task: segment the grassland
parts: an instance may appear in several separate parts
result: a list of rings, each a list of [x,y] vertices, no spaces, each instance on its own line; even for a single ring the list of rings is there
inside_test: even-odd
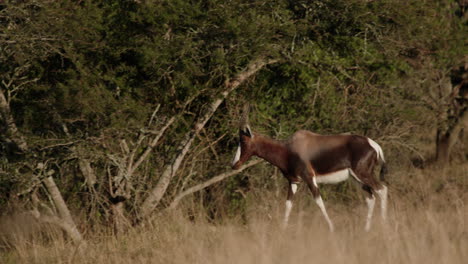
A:
[[[389,175],[390,189],[389,219],[387,224],[383,224],[377,206],[371,231],[366,233],[363,229],[366,209],[361,197],[357,196],[349,203],[326,201],[330,215],[336,226],[336,232],[330,233],[322,216],[303,187],[295,202],[290,225],[285,231],[278,227],[283,208],[283,199],[276,199],[273,193],[255,188],[253,192],[259,195],[256,203],[249,202],[246,221],[229,218],[213,223],[200,211],[192,220],[187,219],[181,209],[160,215],[150,223],[130,230],[125,234],[115,235],[103,226],[101,231],[85,232],[88,244],[77,246],[66,240],[60,232],[50,227],[36,226],[20,216],[3,220],[1,225],[3,244],[0,263],[253,263],[257,264],[264,263],[465,263],[468,259],[468,206],[468,169],[464,163],[445,169],[410,169]]]

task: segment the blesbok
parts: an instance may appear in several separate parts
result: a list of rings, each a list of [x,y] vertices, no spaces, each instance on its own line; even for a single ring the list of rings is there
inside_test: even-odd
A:
[[[358,182],[366,193],[366,201],[368,210],[365,227],[366,232],[370,229],[375,202],[374,192],[381,198],[381,216],[385,222],[386,217],[387,197],[387,187],[374,177],[374,167],[381,161],[380,177],[382,180],[386,170],[385,161],[382,149],[376,142],[367,137],[355,135],[322,135],[304,130],[296,131],[287,141],[278,141],[252,132],[245,117],[239,130],[239,145],[232,163],[233,169],[237,169],[252,156],[257,156],[267,161],[278,168],[287,179],[289,184],[283,226],[286,228],[292,206],[292,199],[297,189],[297,184],[304,180],[312,193],[316,203],[320,208],[331,230],[335,230],[328,215],[319,191],[318,183],[336,183],[346,180],[350,176]]]

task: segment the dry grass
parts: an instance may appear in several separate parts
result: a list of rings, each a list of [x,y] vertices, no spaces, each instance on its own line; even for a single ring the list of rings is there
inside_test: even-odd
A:
[[[325,221],[316,207],[310,205],[304,195],[299,197],[291,218],[291,224],[287,230],[280,230],[278,221],[281,217],[283,203],[266,199],[250,207],[247,225],[227,220],[222,224],[211,224],[201,218],[190,222],[179,212],[163,215],[147,226],[134,229],[118,237],[102,232],[98,234],[88,234],[88,244],[79,248],[64,240],[58,232],[52,232],[47,236],[53,238],[46,242],[42,239],[24,236],[10,243],[13,249],[4,252],[0,259],[1,263],[183,263],[391,263],[465,263],[468,259],[468,227],[465,220],[468,216],[467,172],[466,165],[451,169],[437,172],[414,170],[410,171],[404,179],[393,174],[388,224],[382,225],[377,206],[372,230],[367,233],[363,231],[365,210],[364,203],[355,202],[351,205],[326,203],[337,230],[333,234],[328,231]],[[271,217],[261,207],[270,208]]]

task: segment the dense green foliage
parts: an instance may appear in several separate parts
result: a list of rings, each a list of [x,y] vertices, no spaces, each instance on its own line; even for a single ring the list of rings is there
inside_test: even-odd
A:
[[[138,207],[165,167],[177,153],[176,146],[222,90],[226,81],[259,57],[278,59],[277,63],[267,66],[231,93],[200,133],[165,196],[165,206],[179,191],[226,171],[236,142],[237,122],[241,108],[248,100],[252,105],[251,121],[253,129],[276,138],[285,138],[297,129],[309,129],[321,133],[349,132],[371,136],[383,145],[389,156],[407,160],[421,153],[425,156],[433,155],[432,143],[440,114],[448,111],[439,88],[441,82],[450,78],[450,71],[466,64],[466,17],[464,1],[362,0],[195,1],[180,0],[160,1],[10,1],[0,4],[0,88],[9,104],[14,121],[30,148],[26,153],[20,153],[6,143],[1,146],[0,189],[0,207],[18,200],[28,208],[28,194],[18,197],[16,193],[35,187],[42,196],[44,192],[37,183],[37,163],[44,163],[56,172],[54,176],[72,212],[94,221],[108,221],[111,192],[109,181],[135,147],[140,155],[151,138],[174,115],[177,119],[138,170],[129,187],[131,197],[124,203],[128,215],[138,215]],[[256,177],[238,176],[196,195],[214,215],[241,211],[249,188],[270,186],[272,169],[262,165],[255,169]],[[98,179],[93,187],[87,186],[79,167],[79,160],[89,161]],[[0,135],[1,142],[8,142],[6,135]],[[136,144],[143,134],[143,145]]]

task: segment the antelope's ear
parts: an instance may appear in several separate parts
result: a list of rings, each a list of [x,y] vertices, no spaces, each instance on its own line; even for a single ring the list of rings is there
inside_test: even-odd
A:
[[[241,135],[242,134],[251,138],[255,137],[254,136],[251,130],[249,125],[247,125],[239,131],[241,131]]]
[[[249,136],[249,137],[253,138],[254,136],[251,130],[249,125],[247,125],[246,128],[247,132]]]

